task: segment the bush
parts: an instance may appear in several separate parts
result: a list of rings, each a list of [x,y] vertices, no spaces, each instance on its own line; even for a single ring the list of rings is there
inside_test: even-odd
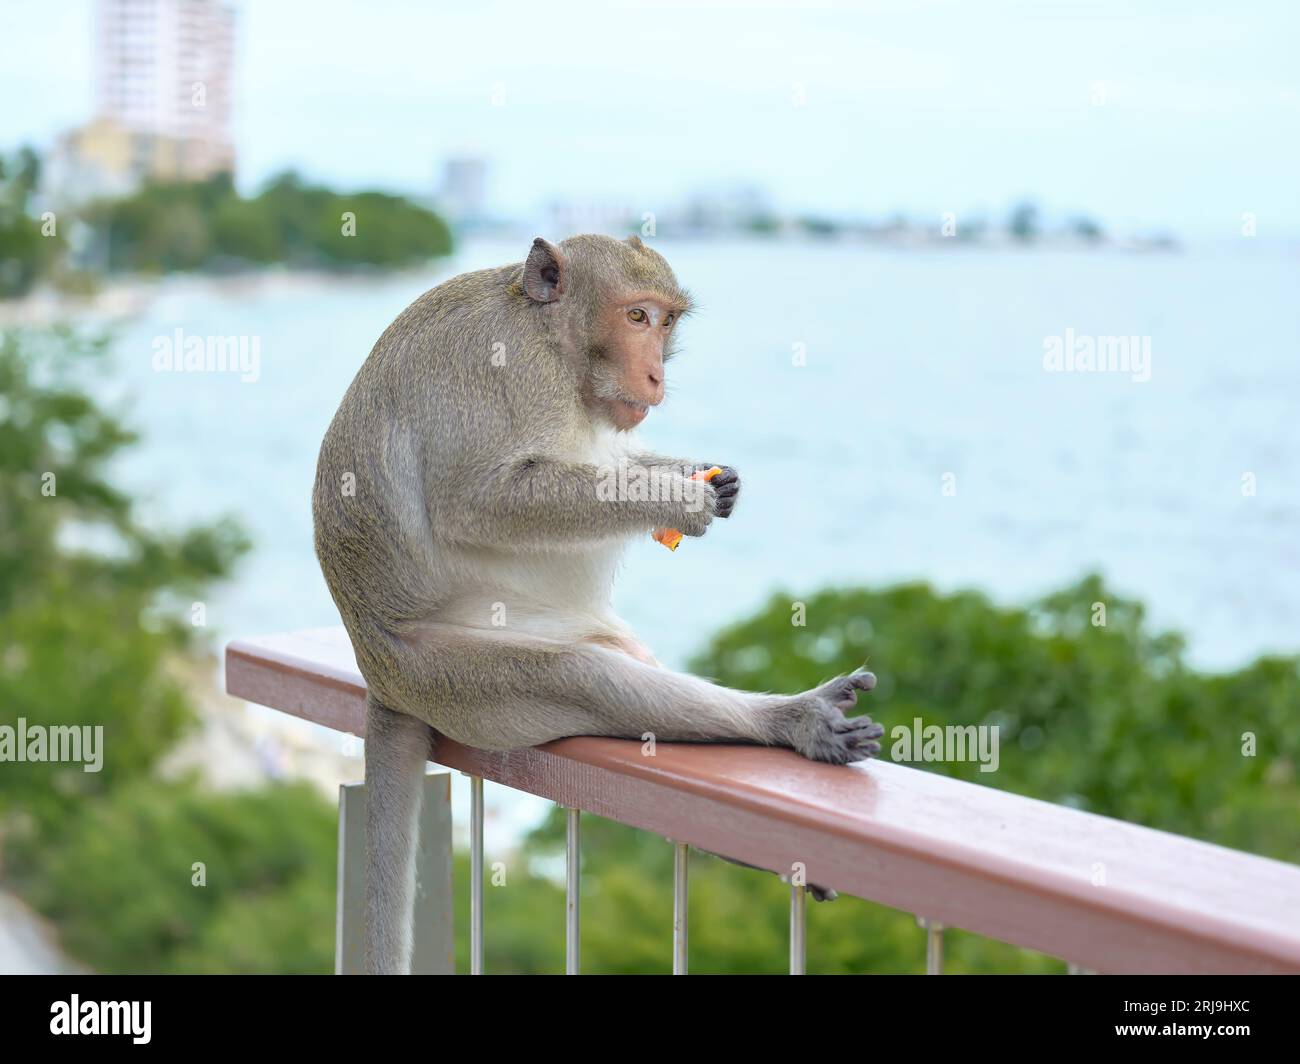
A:
[[[275,786],[249,793],[220,795],[203,793],[193,782],[165,783],[143,779],[81,809],[51,849],[17,843],[10,854],[16,881],[28,899],[58,926],[63,946],[81,961],[99,970],[123,973],[328,972],[333,965],[335,811],[306,785]]]

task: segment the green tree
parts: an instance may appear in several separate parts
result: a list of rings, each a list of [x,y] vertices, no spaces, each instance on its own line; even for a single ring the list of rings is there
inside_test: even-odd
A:
[[[1028,243],[1034,241],[1039,236],[1039,219],[1037,206],[1030,202],[1019,203],[1012,211],[1008,223],[1008,230],[1012,237],[1021,242]]]
[[[136,438],[115,416],[100,409],[83,391],[84,380],[104,364],[105,342],[64,330],[53,333],[9,333],[0,338],[0,588],[0,715],[7,724],[23,716],[30,724],[103,726],[112,751],[99,772],[88,773],[75,766],[17,763],[0,772],[0,808],[18,803],[30,813],[59,819],[81,803],[149,770],[189,726],[191,716],[183,687],[168,668],[169,659],[192,648],[195,630],[188,622],[188,606],[213,579],[226,573],[247,543],[229,520],[172,535],[149,528],[138,519],[135,506],[108,478],[109,463]]]
[[[66,252],[66,242],[55,217],[52,227],[32,213],[41,173],[40,160],[32,149],[24,148],[8,157],[0,157],[0,299],[26,294],[42,278],[51,274]]]
[[[272,179],[255,197],[242,198],[224,173],[200,182],[149,183],[128,197],[94,203],[84,213],[111,271],[156,272],[237,268],[242,265],[278,263],[305,268],[407,267],[450,253],[453,239],[442,217],[404,198],[373,191],[344,194],[309,184],[291,170]]]
[[[207,794],[191,782],[165,783],[143,778],[89,805],[69,822],[66,836],[47,852],[37,854],[31,845],[16,846],[17,879],[28,899],[59,927],[62,945],[84,963],[101,970],[131,973],[306,973],[331,971],[333,956],[333,879],[335,812],[307,785],[275,786],[238,794]]]

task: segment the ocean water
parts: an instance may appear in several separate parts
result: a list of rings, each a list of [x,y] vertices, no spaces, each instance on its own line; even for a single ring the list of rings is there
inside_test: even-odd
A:
[[[746,614],[779,588],[797,597],[824,586],[926,579],[943,588],[976,587],[1005,602],[1024,600],[1096,568],[1120,592],[1144,599],[1155,622],[1187,632],[1193,661],[1204,667],[1232,667],[1266,650],[1300,650],[1300,253],[1246,242],[1171,254],[1007,249],[897,250],[817,243],[703,242],[659,245],[701,306],[683,326],[681,356],[669,365],[669,399],[639,430],[655,449],[734,465],[744,486],[735,515],[671,554],[648,540],[632,547],[614,599],[619,610],[666,663],[679,666],[718,626]],[[117,328],[116,371],[105,392],[125,398],[144,443],[120,465],[121,479],[146,496],[149,519],[180,522],[233,513],[251,532],[256,549],[208,605],[208,623],[221,638],[337,622],[312,552],[309,499],[319,441],[345,389],[380,332],[420,292],[452,273],[522,258],[527,242],[479,241],[440,270],[363,280],[168,281],[141,315]],[[255,336],[260,349],[260,376],[155,372],[154,341],[181,328],[186,335]],[[1068,337],[1137,337],[1150,353],[1148,380],[1142,372],[1048,372],[1044,344]]]

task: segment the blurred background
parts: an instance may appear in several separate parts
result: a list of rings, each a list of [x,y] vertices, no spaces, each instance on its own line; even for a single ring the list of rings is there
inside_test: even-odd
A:
[[[920,767],[1290,861],[1300,861],[1300,537],[1300,81],[1293,5],[1146,2],[577,3],[563,7],[197,0],[73,0],[0,8],[0,724],[103,726],[102,767],[0,760],[0,971],[331,971],[337,784],[362,777],[361,743],[223,696],[219,652],[230,637],[338,623],[311,548],[309,495],[319,441],[348,383],[384,327],[418,294],[454,273],[522,259],[533,236],[638,233],[665,255],[702,305],[670,370],[670,397],[640,431],[655,448],[734,464],[746,482],[736,519],[671,555],[648,540],[632,549],[615,604],[665,662],[752,689],[801,689],[866,660],[881,678],[871,712],[886,723],[999,724],[1000,771],[950,763]],[[563,970],[562,828],[545,803],[489,787],[488,862],[505,862],[508,885],[487,890],[489,971]],[[587,817],[583,970],[666,972],[671,954],[670,846]],[[773,877],[700,857],[692,873],[692,971],[783,971],[788,891]],[[847,897],[810,914],[809,971],[915,972],[925,963],[912,917]],[[954,971],[1063,971],[1060,961],[953,931],[947,961]],[[193,339],[230,357],[225,369],[180,358]],[[459,870],[457,909],[467,913],[467,860]]]

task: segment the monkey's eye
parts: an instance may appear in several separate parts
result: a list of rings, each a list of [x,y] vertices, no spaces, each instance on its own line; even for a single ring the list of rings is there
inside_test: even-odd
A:
[[[675,319],[675,313],[670,312],[666,317],[663,323],[664,327],[671,327]]]
[[[628,311],[628,316],[631,321],[639,324],[644,323],[648,323],[648,316],[644,310],[640,308],[634,308]]]

